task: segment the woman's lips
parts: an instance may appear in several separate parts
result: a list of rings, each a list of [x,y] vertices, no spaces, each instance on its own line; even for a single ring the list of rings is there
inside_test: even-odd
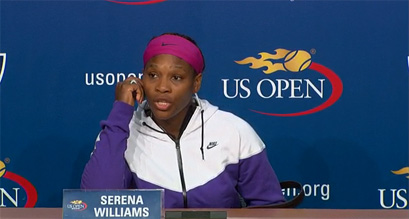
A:
[[[156,101],[155,103],[155,107],[159,110],[164,111],[168,110],[171,104],[169,102],[163,101]]]

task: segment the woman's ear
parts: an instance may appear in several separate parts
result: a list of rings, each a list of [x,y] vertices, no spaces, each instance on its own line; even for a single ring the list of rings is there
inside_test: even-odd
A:
[[[200,90],[202,78],[202,74],[200,73],[201,74],[197,74],[194,79],[193,92],[193,93],[197,93]]]

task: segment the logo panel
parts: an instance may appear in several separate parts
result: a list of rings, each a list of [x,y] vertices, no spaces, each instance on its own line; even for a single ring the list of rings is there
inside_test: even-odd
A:
[[[287,72],[300,75],[306,70],[314,71],[327,79],[321,79],[317,80],[321,83],[321,89],[317,88],[309,79],[276,79],[276,83],[268,78],[259,81],[257,85],[257,92],[262,98],[269,99],[274,95],[278,98],[283,98],[282,92],[286,91],[292,93],[289,97],[290,99],[311,98],[308,93],[296,96],[295,92],[300,92],[302,83],[306,84],[307,89],[311,88],[322,98],[324,92],[323,89],[323,84],[325,80],[329,81],[332,88],[332,93],[326,101],[314,107],[297,112],[289,113],[280,113],[270,112],[266,110],[254,109],[249,109],[253,112],[270,116],[280,116],[284,117],[299,116],[315,113],[323,110],[334,104],[341,97],[343,90],[343,84],[340,78],[335,72],[323,65],[312,61],[311,54],[303,50],[289,50],[280,48],[274,50],[274,54],[263,52],[257,53],[261,58],[252,57],[248,57],[238,61],[234,61],[238,64],[243,65],[250,64],[249,68],[254,69],[262,69],[263,73],[267,75],[278,72]],[[264,84],[271,84],[271,95],[266,95],[262,93],[261,86]],[[247,87],[248,93],[250,93],[249,89]],[[226,95],[226,88],[225,90],[225,97]],[[246,85],[240,85],[244,87]]]

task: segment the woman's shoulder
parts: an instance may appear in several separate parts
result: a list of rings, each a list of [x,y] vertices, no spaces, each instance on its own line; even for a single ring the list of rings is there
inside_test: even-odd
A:
[[[228,127],[232,129],[235,129],[240,132],[254,132],[254,131],[251,125],[244,119],[231,112],[219,109],[218,110],[214,116],[215,121],[217,121],[222,124],[226,127]]]
[[[254,129],[246,120],[238,116],[231,112],[222,110],[219,109],[214,115],[213,124],[219,132],[223,133],[227,138],[238,139],[239,143],[238,145],[240,152],[240,159],[247,158],[260,152],[266,147],[263,142]]]

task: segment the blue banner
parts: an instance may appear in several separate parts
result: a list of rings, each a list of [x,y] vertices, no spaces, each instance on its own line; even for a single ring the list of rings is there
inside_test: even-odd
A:
[[[1,207],[62,207],[62,189],[79,189],[82,171],[93,149],[95,140],[100,130],[99,122],[107,118],[114,100],[115,84],[130,75],[139,75],[143,69],[142,54],[147,43],[152,37],[165,32],[179,32],[191,36],[201,46],[206,62],[206,67],[199,96],[218,106],[241,117],[253,126],[266,145],[269,159],[280,181],[295,180],[303,184],[306,196],[299,208],[408,209],[409,144],[408,115],[408,54],[408,4],[407,0],[353,1],[329,1],[275,0],[251,1],[127,0],[121,1],[90,0],[26,1],[0,0],[0,173]],[[284,194],[290,198],[294,195],[285,189]]]

